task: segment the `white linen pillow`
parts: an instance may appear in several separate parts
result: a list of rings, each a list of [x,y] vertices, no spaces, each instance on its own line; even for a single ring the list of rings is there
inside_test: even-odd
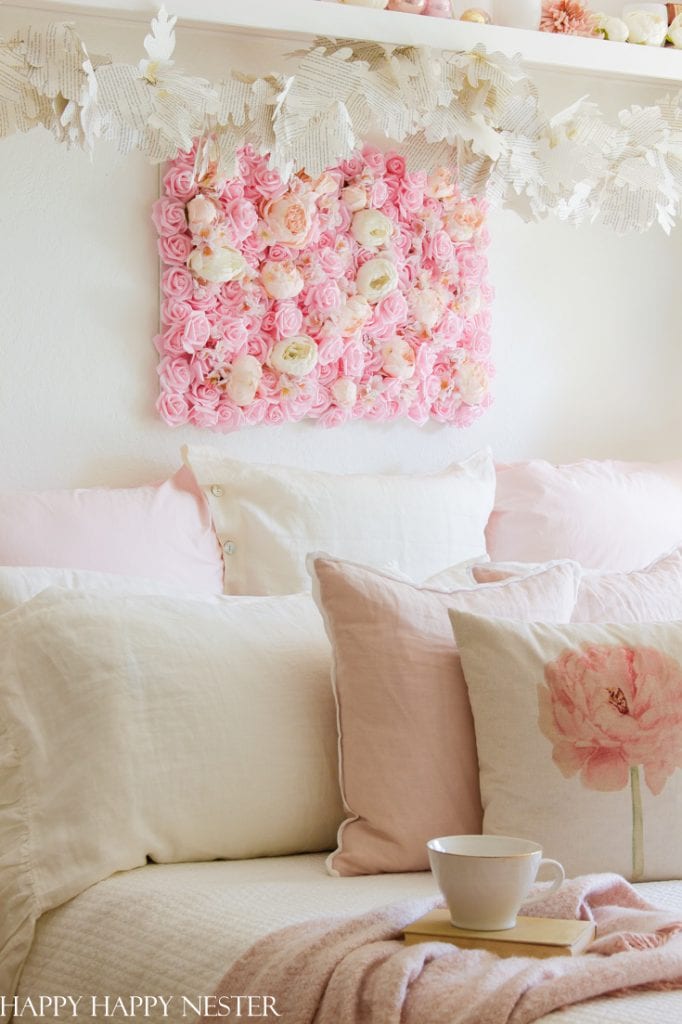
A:
[[[70,590],[83,590],[114,593],[118,592],[145,595],[183,596],[184,591],[179,588],[149,579],[95,571],[26,566],[0,566],[0,614],[6,612],[30,599],[49,587],[54,586]],[[211,600],[210,596],[203,593],[195,595],[200,600]]]
[[[154,596],[69,592],[51,588],[0,618],[0,993],[13,992],[38,916],[115,872],[143,865],[147,859],[169,862],[291,854],[332,848],[343,815],[338,786],[335,707],[330,682],[330,647],[312,597],[182,599]]]
[[[611,871],[637,881],[681,877],[680,818],[682,811],[682,622],[571,625],[515,621],[450,611],[475,725],[484,832],[531,838],[542,845],[546,856],[560,860],[569,875]]]
[[[311,589],[305,566],[306,553],[322,549],[333,556],[380,568],[392,564],[412,579],[425,579],[443,567],[481,556],[485,551],[485,529],[494,501],[495,475],[490,451],[483,451],[438,473],[421,475],[342,475],[277,466],[251,465],[222,455],[216,448],[186,445],[182,455],[208,498],[215,528],[224,550],[226,592],[238,594],[288,593]]]

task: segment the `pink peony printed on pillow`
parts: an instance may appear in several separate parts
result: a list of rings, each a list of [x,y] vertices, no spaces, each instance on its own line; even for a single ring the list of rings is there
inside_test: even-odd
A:
[[[539,728],[553,745],[553,761],[567,779],[579,773],[582,785],[597,791],[617,791],[630,784],[632,804],[632,856],[633,880],[644,876],[644,830],[641,796],[641,770],[646,784],[653,795],[660,795],[668,779],[682,764],[682,667],[675,659],[652,648],[617,645],[587,645],[581,651],[567,650],[545,667],[545,683],[538,686]]]
[[[194,181],[195,151],[180,154],[164,174],[164,193],[152,210],[162,262],[162,331],[154,341],[160,355],[158,412],[171,427],[185,423],[226,432],[249,425],[315,418],[328,427],[357,418],[388,420],[404,415],[420,425],[431,419],[465,428],[491,404],[490,307],[493,292],[487,280],[485,206],[462,196],[450,170],[408,172],[403,157],[368,146],[314,180],[302,171],[285,181],[248,145],[239,152],[239,175],[218,181],[213,170]]]

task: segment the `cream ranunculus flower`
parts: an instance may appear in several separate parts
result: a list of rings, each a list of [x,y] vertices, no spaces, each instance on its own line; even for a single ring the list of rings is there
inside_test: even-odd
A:
[[[369,209],[356,212],[352,220],[351,233],[354,239],[361,245],[371,248],[380,248],[387,244],[391,237],[393,229],[392,223],[388,217],[376,210]]]
[[[279,372],[295,377],[301,377],[307,375],[314,367],[318,358],[317,347],[313,339],[306,335],[301,335],[280,341],[273,347],[268,360],[270,366]]]
[[[215,247],[205,246],[193,250],[188,259],[188,267],[194,276],[208,282],[221,283],[236,280],[246,269],[246,262],[238,251],[229,246],[221,246]]]
[[[668,29],[667,22],[663,16],[647,11],[632,11],[624,13],[623,17],[628,29],[628,41],[632,43],[655,46],[660,46],[664,43]]]
[[[279,199],[266,203],[263,213],[264,220],[277,241],[294,248],[303,248],[307,243],[313,227],[313,214],[315,207],[314,196],[300,196],[289,192]]]
[[[341,197],[344,202],[352,212],[356,212],[365,208],[367,204],[367,195],[364,189],[359,186],[346,186],[341,193]]]
[[[667,38],[675,47],[682,48],[682,15],[677,15],[670,24],[668,29]]]
[[[338,327],[342,335],[347,337],[356,333],[370,318],[372,314],[371,307],[367,299],[361,296],[353,296],[348,298],[338,313]]]
[[[415,352],[405,339],[395,339],[394,341],[384,346],[382,350],[383,360],[383,369],[389,376],[403,380],[407,380],[413,376],[415,371]]]
[[[266,261],[263,265],[261,271],[261,281],[266,291],[272,298],[280,300],[292,298],[299,294],[304,286],[304,279],[292,260],[284,260],[282,261]]]
[[[610,41],[627,42],[629,33],[627,24],[620,18],[601,12],[595,15],[593,21],[595,34],[600,36],[605,39]]]
[[[459,366],[457,370],[456,381],[457,387],[463,401],[470,405],[477,405],[481,403],[487,394],[489,386],[489,378],[484,366],[466,358]]]
[[[262,368],[260,362],[253,356],[244,354],[235,358],[232,364],[230,378],[227,385],[227,392],[230,398],[239,406],[245,406],[252,403],[262,376]]]
[[[394,290],[398,284],[398,276],[395,266],[388,258],[374,258],[363,265],[358,271],[356,279],[358,291],[371,303],[376,303]]]
[[[187,217],[189,229],[193,235],[205,238],[210,234],[212,226],[217,218],[218,211],[214,203],[204,195],[200,194],[192,199],[187,205]]]
[[[332,395],[339,406],[343,408],[348,408],[353,406],[357,399],[357,384],[348,378],[338,378],[332,386]]]

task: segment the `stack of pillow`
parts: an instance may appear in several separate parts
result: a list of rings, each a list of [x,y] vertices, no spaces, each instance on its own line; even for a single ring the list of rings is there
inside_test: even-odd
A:
[[[0,991],[13,991],[38,916],[111,873],[147,863],[265,856],[328,850],[331,875],[426,870],[425,840],[436,835],[485,831],[530,835],[574,872],[609,869],[631,874],[630,794],[637,766],[640,808],[646,827],[645,878],[682,874],[672,834],[682,798],[681,766],[682,646],[682,556],[678,550],[647,566],[653,557],[682,543],[682,466],[582,462],[565,468],[537,462],[497,469],[487,451],[433,475],[356,476],[248,465],[201,447],[184,450],[186,467],[163,485],[0,496],[0,791],[0,984]]]

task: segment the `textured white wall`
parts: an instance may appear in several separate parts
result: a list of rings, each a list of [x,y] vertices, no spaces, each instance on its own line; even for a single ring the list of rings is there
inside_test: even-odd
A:
[[[135,155],[123,158],[105,148],[97,151],[92,165],[86,155],[57,146],[44,131],[0,142],[0,488],[136,483],[162,475],[177,466],[179,445],[186,441],[214,442],[236,457],[337,469],[341,471],[434,468],[487,443],[501,460],[540,456],[559,461],[582,456],[664,458],[680,455],[682,347],[678,326],[677,278],[682,261],[682,230],[667,238],[657,229],[644,236],[619,238],[599,226],[576,230],[557,223],[525,225],[509,211],[492,216],[491,274],[496,287],[494,347],[498,370],[495,406],[471,429],[354,423],[327,432],[312,423],[250,429],[227,437],[193,429],[171,430],[155,416],[156,354],[150,341],[156,329],[158,273],[149,211],[158,187],[157,171]],[[216,78],[230,64],[264,70],[279,63],[277,48],[203,31],[180,36],[177,56],[184,67]],[[626,89],[616,83],[588,82],[563,74],[542,81],[547,104],[558,108],[589,91],[612,111],[634,101],[653,103],[661,88]],[[94,49],[138,60],[144,31],[138,26],[112,28],[80,18],[78,27]],[[0,35],[39,17],[0,8]]]

